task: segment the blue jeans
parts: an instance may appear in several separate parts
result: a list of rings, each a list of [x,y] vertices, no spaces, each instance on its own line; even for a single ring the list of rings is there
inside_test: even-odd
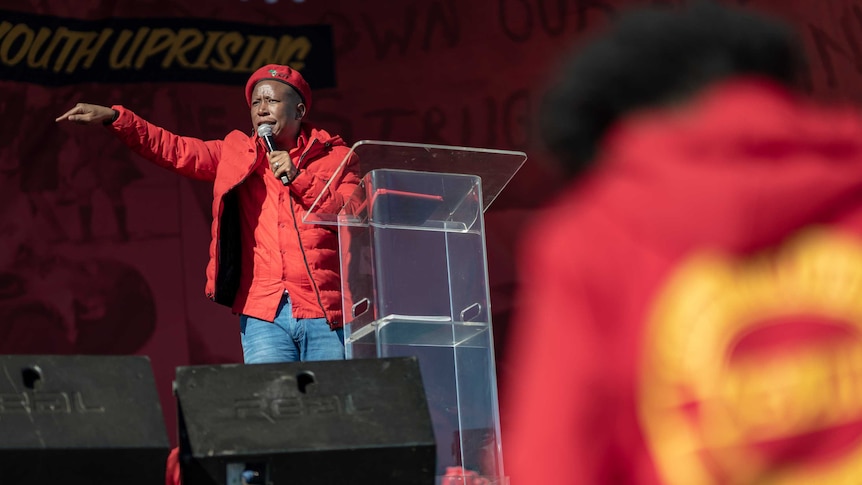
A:
[[[245,364],[332,360],[345,359],[343,329],[331,330],[324,318],[293,319],[291,301],[286,293],[278,307],[274,323],[244,315],[240,316],[241,341]]]

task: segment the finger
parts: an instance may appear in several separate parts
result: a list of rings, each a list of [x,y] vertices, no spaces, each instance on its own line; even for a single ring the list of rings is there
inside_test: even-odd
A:
[[[270,157],[270,168],[274,174],[275,173],[284,169],[286,165],[285,161],[282,157],[276,156],[274,157]]]
[[[288,178],[292,179],[295,174],[295,169],[291,162],[289,158],[276,163],[280,163],[279,167],[273,167],[273,172],[276,178],[281,178],[282,175],[286,175]]]
[[[72,116],[81,112],[81,108],[77,106],[76,106],[65,113],[56,119],[55,121],[68,120],[73,120]]]
[[[270,165],[272,168],[276,168],[276,164],[278,164],[278,167],[292,167],[292,161],[290,157],[286,155],[286,152],[273,152],[270,155]]]
[[[274,158],[270,157],[270,168],[273,173],[277,173],[279,170],[283,169],[283,165],[279,162],[277,158],[273,159]]]

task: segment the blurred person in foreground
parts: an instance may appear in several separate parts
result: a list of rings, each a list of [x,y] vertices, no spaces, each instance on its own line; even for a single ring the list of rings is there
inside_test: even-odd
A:
[[[120,105],[109,107],[80,102],[55,120],[105,127],[136,153],[158,165],[188,177],[213,183],[212,237],[205,295],[215,302],[231,307],[239,317],[244,363],[264,363],[344,359],[344,352],[337,232],[329,227],[303,223],[303,217],[318,197],[323,210],[338,211],[360,181],[350,166],[341,172],[331,185],[326,185],[350,150],[341,137],[318,128],[307,121],[312,101],[312,90],[300,73],[288,66],[271,64],[257,69],[246,82],[245,95],[250,114],[250,131],[233,130],[224,139],[206,140],[178,135],[153,124]],[[276,147],[271,153],[259,131],[264,124],[269,126]]]
[[[566,63],[543,103],[542,131],[549,150],[571,178],[570,185],[534,223],[520,249],[520,287],[509,352],[518,363],[506,377],[502,405],[506,462],[512,484],[808,484],[860,483],[862,463],[862,121],[854,108],[817,104],[793,88],[803,57],[793,30],[781,22],[756,13],[700,1],[683,9],[649,8],[624,12],[607,31],[581,48]]]

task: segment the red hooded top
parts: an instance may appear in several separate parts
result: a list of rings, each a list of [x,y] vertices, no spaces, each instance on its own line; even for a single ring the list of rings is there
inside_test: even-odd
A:
[[[862,124],[855,110],[813,105],[764,80],[738,79],[715,86],[684,106],[633,114],[614,127],[602,143],[596,171],[568,190],[534,222],[520,251],[521,286],[506,360],[514,362],[502,385],[503,450],[512,485],[561,483],[594,484],[858,483],[862,468]]]

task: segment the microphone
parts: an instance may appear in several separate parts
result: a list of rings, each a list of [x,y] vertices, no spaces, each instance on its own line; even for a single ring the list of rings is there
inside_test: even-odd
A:
[[[275,143],[274,137],[272,133],[272,126],[269,124],[263,124],[258,127],[257,132],[259,136],[263,141],[266,148],[267,152],[272,152],[277,150]],[[280,178],[284,186],[289,185],[290,181],[287,175],[283,174]]]

